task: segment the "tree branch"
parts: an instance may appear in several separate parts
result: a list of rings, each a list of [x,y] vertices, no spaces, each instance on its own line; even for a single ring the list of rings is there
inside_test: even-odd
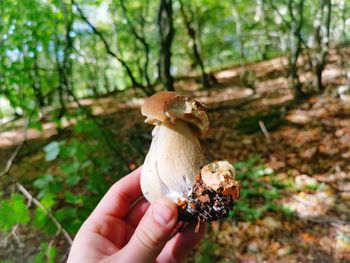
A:
[[[105,48],[106,52],[117,60],[123,66],[127,73],[133,85],[140,88],[148,95],[147,90],[143,85],[136,80],[130,68],[126,62],[112,50],[106,39],[102,33],[89,21],[87,17],[79,6],[75,1],[76,0],[71,0],[72,4],[76,7],[79,14],[82,19],[91,29],[100,39],[102,41]]]
[[[53,215],[53,214],[44,207],[40,202],[40,201],[33,197],[26,189],[23,185],[17,182],[18,183],[15,183],[17,189],[26,197],[30,204],[31,203],[32,203],[44,211],[47,216],[51,219],[56,226],[57,227],[57,231],[56,235],[57,235],[62,232],[62,233],[69,243],[71,246],[72,242],[72,239],[68,233]],[[27,118],[25,122],[23,134],[24,134],[24,138],[22,142],[16,149],[13,153],[10,158],[7,162],[5,169],[0,175],[1,176],[5,175],[9,173],[12,167],[14,161],[20,151],[27,140],[27,133],[29,122],[29,118]],[[14,235],[16,239],[16,237],[15,232],[17,228],[16,225],[12,230],[10,234],[10,235]],[[19,240],[16,241],[19,242]]]
[[[129,17],[127,13],[127,10],[125,6],[124,0],[120,0],[120,3],[122,8],[123,14],[129,26],[131,31],[135,37],[143,46],[145,53],[144,71],[145,77],[147,84],[148,87],[151,87],[151,84],[150,79],[148,73],[149,58],[150,48],[143,33],[140,35],[137,31],[134,25]],[[144,26],[144,22],[140,25],[143,27]]]
[[[22,184],[18,183],[16,183],[16,188],[26,197],[29,202],[34,204],[37,207],[43,210],[44,212],[51,220],[55,225],[57,229],[56,236],[62,233],[66,239],[69,243],[71,246],[73,241],[69,234],[63,227],[50,211],[43,206],[40,202],[39,200],[32,196],[29,192]]]

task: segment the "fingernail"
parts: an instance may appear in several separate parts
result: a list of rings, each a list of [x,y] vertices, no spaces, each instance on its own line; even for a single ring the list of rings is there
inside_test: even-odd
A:
[[[174,217],[174,213],[172,209],[167,205],[165,203],[159,202],[154,205],[152,212],[153,215],[155,220],[160,224],[162,225],[166,225],[170,223],[170,222]]]

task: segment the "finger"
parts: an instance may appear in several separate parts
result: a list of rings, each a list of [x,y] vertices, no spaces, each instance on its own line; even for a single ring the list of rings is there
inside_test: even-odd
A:
[[[91,215],[92,217],[96,216],[107,215],[120,218],[123,217],[127,214],[130,207],[141,195],[140,178],[141,171],[141,167],[138,168],[114,184],[108,191],[99,203]]]
[[[130,263],[137,262],[142,262],[144,263],[153,262],[159,254],[172,234],[177,222],[177,211],[176,204],[166,199],[162,199],[153,203],[147,211],[145,215],[140,222],[128,244],[116,254],[109,258],[110,262],[113,262],[118,259],[118,262],[126,262]]]
[[[85,231],[89,233],[93,233],[100,237],[102,237],[108,240],[112,243],[119,248],[123,248],[130,238],[130,233],[133,233],[135,229],[128,224],[126,224],[124,220],[120,218],[107,215],[103,215],[105,216],[100,216],[98,220],[95,218],[90,218],[89,222],[85,222],[83,227]]]
[[[192,224],[187,225],[182,233],[179,233],[167,243],[159,256],[158,256],[156,261],[159,263],[164,263],[162,262],[170,263],[174,262],[175,263],[180,262],[185,259],[185,258],[189,253],[199,242],[204,236],[206,229],[206,224],[202,223],[198,232],[195,232],[195,224],[191,223]]]
[[[147,200],[143,198],[132,207],[129,211],[130,211],[126,217],[125,216],[125,221],[132,226],[136,228],[142,218],[146,212],[150,205],[150,204]]]

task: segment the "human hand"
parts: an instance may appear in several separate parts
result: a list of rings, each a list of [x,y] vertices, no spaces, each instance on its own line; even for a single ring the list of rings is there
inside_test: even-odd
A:
[[[203,236],[205,232],[205,225],[203,224],[198,233],[194,233],[194,225],[189,224],[185,228],[182,233],[178,233],[174,236],[178,216],[176,204],[166,199],[160,199],[150,205],[142,196],[140,185],[140,179],[141,167],[140,167],[113,185],[102,199],[90,216],[82,225],[75,238],[68,259],[68,263],[121,262],[133,263],[164,262],[178,262],[182,261],[200,240]]]

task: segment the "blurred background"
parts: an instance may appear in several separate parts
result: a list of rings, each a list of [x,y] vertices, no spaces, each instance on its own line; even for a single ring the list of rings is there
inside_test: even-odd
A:
[[[241,197],[226,220],[211,223],[204,241],[189,257],[188,262],[350,262],[350,0],[233,0],[229,1],[195,0],[0,0],[0,262],[66,262],[71,242],[80,226],[109,187],[116,181],[143,163],[151,141],[151,126],[145,123],[139,109],[145,97],[162,90],[173,90],[195,98],[207,106],[211,120],[211,131],[201,140],[207,159],[211,161],[226,159],[234,165],[242,187]]]

